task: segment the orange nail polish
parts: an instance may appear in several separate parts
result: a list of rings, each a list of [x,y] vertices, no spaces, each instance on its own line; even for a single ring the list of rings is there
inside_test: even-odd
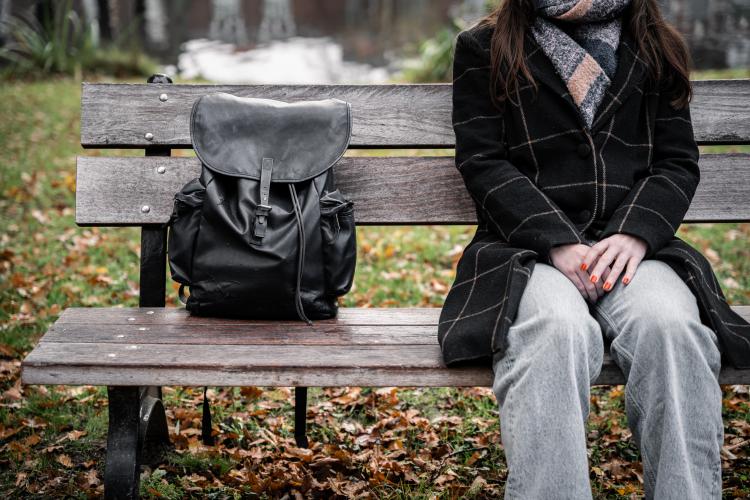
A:
[[[612,286],[610,282],[605,282],[604,286],[603,284],[603,289],[608,291],[611,287]]]
[[[587,265],[586,263],[582,263],[580,267],[581,270],[586,271],[587,269]]]
[[[627,277],[624,277],[622,281],[626,286],[630,281],[631,280]]]
[[[596,283],[598,279],[599,278],[595,275],[592,275],[590,279],[590,280],[592,283]]]

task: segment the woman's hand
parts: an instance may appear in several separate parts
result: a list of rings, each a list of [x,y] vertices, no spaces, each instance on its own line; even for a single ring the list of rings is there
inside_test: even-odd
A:
[[[592,247],[585,244],[578,243],[555,246],[551,249],[549,253],[552,265],[570,279],[585,299],[593,303],[597,301],[600,297],[604,295],[603,284],[609,273],[609,268],[604,269],[602,276],[603,280],[599,280],[595,283],[590,280],[588,274],[581,268],[581,263]]]
[[[602,239],[590,247],[582,259],[581,266],[582,270],[590,269],[590,281],[594,283],[604,282],[603,291],[610,291],[623,270],[627,270],[621,282],[626,286],[632,279],[638,266],[647,252],[648,247],[646,241],[639,237],[630,234],[618,233]],[[608,267],[612,268],[608,274],[604,276],[604,272]]]

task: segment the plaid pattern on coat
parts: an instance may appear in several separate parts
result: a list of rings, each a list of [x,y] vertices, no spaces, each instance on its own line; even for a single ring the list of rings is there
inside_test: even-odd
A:
[[[647,68],[630,33],[624,26],[618,50],[618,67],[589,131],[563,81],[528,31],[524,40],[526,63],[539,86],[538,95],[522,76],[518,92],[502,111],[494,107],[489,99],[491,26],[473,26],[457,35],[453,63],[453,125],[456,141],[456,164],[477,207],[478,229],[458,263],[457,274],[441,312],[437,333],[446,365],[473,360],[500,358],[505,350],[507,331],[515,318],[520,298],[537,259],[549,264],[549,250],[556,245],[597,240],[616,233],[634,234],[649,244],[645,259],[659,259],[669,264],[690,287],[697,299],[703,322],[718,333],[725,354],[736,367],[750,367],[750,324],[730,309],[708,260],[698,251],[675,235],[699,183],[698,148],[695,142],[689,107],[674,109],[662,85],[648,85]]]

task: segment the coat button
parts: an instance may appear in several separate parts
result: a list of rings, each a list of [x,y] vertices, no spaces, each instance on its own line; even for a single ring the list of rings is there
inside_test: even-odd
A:
[[[579,155],[579,156],[584,157],[584,158],[588,156],[591,150],[591,148],[588,144],[584,143],[578,144],[577,151]]]

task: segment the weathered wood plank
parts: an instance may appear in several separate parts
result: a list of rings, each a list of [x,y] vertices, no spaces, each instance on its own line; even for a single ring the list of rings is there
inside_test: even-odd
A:
[[[238,96],[271,98],[288,102],[335,97],[352,103],[353,123],[351,147],[445,147],[455,141],[450,122],[451,102],[449,86],[440,84],[394,85],[184,85],[96,84],[83,83],[82,95],[81,143],[85,147],[142,147],[158,144],[169,145],[174,148],[191,147],[189,132],[189,116],[193,102],[202,95],[215,92],[227,92]],[[163,103],[158,97],[164,92],[169,99]],[[153,133],[152,141],[144,139],[147,133]]]
[[[115,385],[204,386],[254,386],[307,387],[331,387],[354,386],[385,387],[395,386],[406,387],[458,387],[491,386],[492,370],[483,368],[437,369],[405,369],[399,370],[348,368],[324,369],[259,369],[252,371],[240,371],[194,368],[182,369],[132,367],[78,367],[65,365],[38,367],[23,365],[22,370],[23,384]]]
[[[167,145],[173,148],[190,148],[189,115],[192,104],[201,95],[216,92],[225,92],[244,97],[264,97],[288,102],[333,97],[352,102],[353,122],[352,147],[453,147],[455,140],[451,124],[452,89],[450,84],[330,85],[171,85],[149,84],[102,84],[84,83],[82,89],[81,143],[84,147],[93,148],[145,147],[156,145]],[[708,80],[694,82],[695,98],[690,105],[696,139],[700,144],[719,143],[750,143],[750,79]],[[169,99],[163,103],[158,97],[165,92]],[[151,141],[145,139],[146,133],[154,134]]]
[[[109,343],[132,344],[259,345],[336,345],[340,346],[361,345],[437,345],[437,329],[435,325],[424,326],[420,325],[385,325],[381,326],[365,325],[350,326],[344,325],[320,325],[316,323],[312,327],[303,324],[291,325],[265,325],[231,324],[197,325],[172,325],[139,326],[134,324],[122,325],[106,325],[66,324],[54,324],[42,338],[41,342],[105,344]]]
[[[389,386],[469,386],[491,384],[491,370],[487,367],[444,368],[438,345],[364,346],[350,346],[345,349],[335,346],[224,346],[113,344],[68,343],[64,344],[41,342],[22,364],[22,379],[28,384],[143,385],[260,385],[325,386],[348,385]],[[605,380],[614,380],[615,373],[607,366]]]
[[[39,341],[46,342],[145,344],[252,345],[398,345],[408,344],[437,345],[437,324],[440,308],[414,308],[414,314],[406,314],[411,309],[392,309],[342,308],[339,319],[317,321],[311,326],[296,322],[266,322],[193,317],[183,308],[169,308],[159,309],[135,308],[122,311],[118,308],[74,308],[75,314],[63,315]],[[750,306],[735,306],[734,310],[750,321]]]
[[[452,157],[344,157],[336,167],[337,182],[341,190],[354,201],[357,224],[475,224],[476,220],[474,207]],[[200,174],[199,160],[192,157],[170,158],[144,157],[78,157],[76,219],[78,225],[141,225],[167,222],[172,210],[173,196],[186,182]],[[705,154],[699,159],[702,172],[701,182],[686,217],[686,222],[715,221],[750,221],[750,156],[746,153]],[[439,203],[424,203],[424,200],[439,200]],[[141,209],[145,206],[150,207],[147,213]]]
[[[128,307],[74,307],[63,310],[55,325],[74,325],[78,324],[89,325],[174,325],[182,327],[230,325],[265,326],[271,325],[286,326],[299,326],[303,324],[298,320],[252,320],[193,316],[183,307],[148,308]],[[440,309],[435,307],[383,308],[341,307],[336,318],[314,321],[313,328],[335,325],[345,327],[363,325],[386,326],[430,326],[437,325]]]
[[[184,325],[189,316],[183,309],[119,308],[103,308],[99,311],[113,323],[86,324],[84,320],[96,316],[97,308],[77,308],[66,319],[79,321],[59,321],[45,336],[23,363],[23,382],[29,384],[118,385],[235,385],[326,386],[349,385],[385,386],[491,386],[491,371],[485,367],[445,368],[435,334],[439,308],[388,309],[371,310],[354,308],[343,308],[339,319],[308,327],[299,324],[277,325],[278,339],[270,338],[270,324],[215,323]],[[355,321],[360,312],[370,323],[376,315],[397,317],[408,323],[400,326],[345,325],[344,321]],[[607,356],[597,384],[624,383],[621,372]],[[721,382],[725,384],[750,383],[750,370],[736,370],[728,366],[722,370]],[[733,310],[750,320],[750,306],[735,306]],[[155,318],[150,327],[127,320],[131,318]],[[253,327],[265,330],[264,334],[251,339]],[[198,338],[202,330],[211,342]],[[343,323],[338,330],[333,322]],[[329,340],[316,338],[331,335]],[[164,323],[168,317],[175,323]]]
[[[353,200],[358,224],[383,223],[389,224],[408,223],[464,222],[475,220],[474,208],[457,171],[452,157],[404,157],[396,158],[344,157],[335,168],[339,188]],[[196,158],[122,158],[78,157],[76,220],[79,225],[92,225],[162,223],[167,221],[172,211],[173,196],[186,182],[200,174],[200,164]],[[425,204],[424,199],[445,200],[444,203]],[[148,213],[141,210],[145,206],[149,207]],[[159,167],[164,167],[163,173],[159,173]]]
[[[260,368],[288,369],[297,368],[321,369],[350,368],[386,368],[395,370],[409,368],[444,368],[438,344],[428,345],[351,345],[346,347],[321,345],[250,345],[138,344],[50,342],[41,342],[25,359],[26,366],[55,365],[72,365],[90,367],[104,366],[117,367],[166,367],[186,369],[195,368],[211,368],[220,370],[251,371]]]
[[[146,308],[130,307],[73,307],[65,309],[54,325],[173,325],[182,327],[231,325],[264,326],[272,325],[283,326],[302,326],[299,320],[250,320],[193,316],[183,307]],[[336,326],[346,327],[361,326],[437,326],[441,309],[437,307],[376,308],[343,307],[339,309],[337,318],[315,321],[312,328]],[[750,321],[750,305],[738,305],[731,308],[745,319]]]
[[[240,386],[348,386],[451,387],[492,386],[492,370],[488,366],[447,368],[443,367],[438,346],[396,346],[397,352],[381,350],[380,355],[373,355],[372,350],[361,350],[355,353],[343,353],[340,347],[321,349],[291,347],[284,352],[284,360],[267,361],[269,352],[252,346],[192,346],[164,345],[156,351],[152,344],[146,349],[136,344],[130,350],[127,345],[104,345],[95,349],[89,344],[59,344],[45,342],[38,345],[22,364],[22,382],[26,384],[109,385]],[[624,376],[606,354],[602,370],[594,385],[624,384]],[[750,370],[737,370],[725,366],[720,375],[721,384],[750,384]],[[322,355],[334,357],[313,367],[300,366],[299,359]],[[206,355],[221,362],[213,366],[207,366]],[[397,358],[400,351],[408,352],[408,359]],[[287,366],[278,366],[281,361],[290,361]],[[109,361],[98,363],[96,356]]]

